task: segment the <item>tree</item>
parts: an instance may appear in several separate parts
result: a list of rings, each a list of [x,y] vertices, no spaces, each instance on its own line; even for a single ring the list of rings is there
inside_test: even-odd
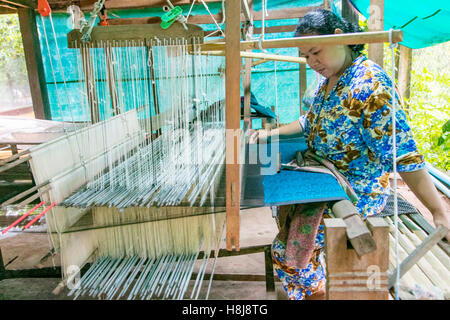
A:
[[[25,61],[21,35],[18,18],[17,14],[12,14],[8,15],[0,15],[0,83],[7,85],[11,94],[12,98],[17,94],[17,90],[21,91],[19,88],[27,84],[27,73]]]

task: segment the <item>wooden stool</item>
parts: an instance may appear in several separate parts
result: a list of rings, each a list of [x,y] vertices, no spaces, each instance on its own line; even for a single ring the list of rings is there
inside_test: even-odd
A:
[[[327,299],[334,300],[387,300],[389,295],[388,286],[389,246],[389,225],[381,218],[367,218],[367,225],[375,241],[377,249],[372,252],[362,256],[358,256],[348,240],[346,233],[346,225],[343,219],[338,218],[334,219],[324,219],[325,235],[325,247],[327,278]]]

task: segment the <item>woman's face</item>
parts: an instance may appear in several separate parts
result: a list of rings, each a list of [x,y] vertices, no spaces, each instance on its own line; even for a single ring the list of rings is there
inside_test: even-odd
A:
[[[340,76],[346,67],[346,62],[348,62],[349,48],[345,45],[300,45],[299,48],[301,55],[306,58],[308,65],[315,71],[327,78]],[[342,33],[341,29],[336,29],[335,33]]]

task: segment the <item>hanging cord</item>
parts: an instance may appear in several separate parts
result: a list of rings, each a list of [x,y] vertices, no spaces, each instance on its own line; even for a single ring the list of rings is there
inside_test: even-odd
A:
[[[267,53],[267,50],[263,49],[262,46],[262,41],[266,40],[265,39],[265,16],[268,16],[267,11],[267,0],[262,0],[262,27],[260,36],[258,40],[259,40],[258,44],[259,46],[259,48],[263,53]]]
[[[399,45],[392,42],[392,35],[393,29],[389,29],[389,47],[391,50],[391,67],[392,89],[392,125],[393,135],[392,133],[393,141],[393,171],[394,177],[393,181],[394,201],[394,215],[395,237],[396,263],[397,269],[396,267],[395,284],[394,286],[395,290],[395,299],[399,301],[399,292],[400,270],[399,248],[399,244],[398,215],[398,205],[397,182],[397,156],[396,133],[396,110],[397,104],[395,87],[396,83],[395,78],[395,48]]]

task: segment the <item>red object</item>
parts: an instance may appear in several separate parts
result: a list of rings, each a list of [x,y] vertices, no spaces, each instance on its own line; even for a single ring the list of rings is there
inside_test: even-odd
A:
[[[24,219],[30,214],[38,208],[44,204],[44,201],[43,201],[40,203],[23,215],[12,224],[6,228],[2,231],[2,234],[4,234],[19,223]]]
[[[105,16],[104,14],[102,21],[100,23],[101,26],[108,26],[109,24],[107,20],[107,16],[105,12]]]
[[[51,9],[49,4],[47,0],[38,0],[38,11],[41,15],[42,16],[49,16],[51,12]]]
[[[33,224],[48,211],[57,204],[55,203],[57,202],[54,202],[41,213],[32,220],[26,225],[25,225],[24,229],[26,229],[28,228]]]

